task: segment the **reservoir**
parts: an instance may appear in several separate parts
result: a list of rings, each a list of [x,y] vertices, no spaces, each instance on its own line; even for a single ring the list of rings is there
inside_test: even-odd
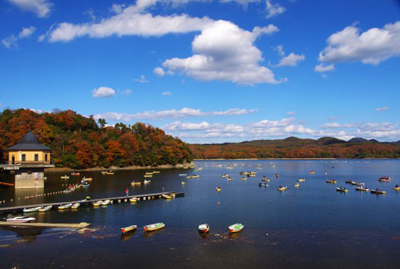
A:
[[[196,169],[177,169],[163,170],[149,178],[145,178],[144,174],[153,170],[118,170],[112,175],[104,175],[100,172],[80,172],[80,176],[71,176],[67,179],[60,179],[66,173],[56,172],[44,174],[47,178],[44,189],[15,190],[11,188],[0,188],[0,200],[7,202],[0,207],[79,200],[88,196],[93,199],[111,197],[124,196],[127,188],[130,195],[172,191],[185,193],[185,197],[168,200],[160,199],[131,203],[111,204],[106,207],[81,207],[76,210],[59,211],[55,209],[47,212],[25,214],[36,218],[36,222],[65,223],[89,222],[91,226],[86,230],[0,227],[0,246],[1,268],[103,268],[118,267],[143,268],[289,268],[398,268],[398,250],[400,246],[400,194],[393,187],[400,182],[400,160],[253,160],[195,161]],[[385,196],[356,191],[354,186],[345,183],[346,179],[361,182],[372,189],[386,190]],[[57,193],[66,189],[68,184],[79,184],[83,177],[93,177],[90,186],[67,193]],[[143,232],[142,226],[158,222],[166,223],[164,229],[150,233]],[[228,226],[241,222],[244,226],[242,233],[228,234]],[[133,224],[138,225],[138,231],[121,236],[120,228]],[[197,228],[201,223],[208,223],[211,229],[208,235],[199,234]],[[258,187],[264,175],[269,179],[268,186]],[[256,176],[243,178],[240,172],[257,172]],[[382,175],[392,178],[390,182],[377,182]],[[348,192],[337,192],[336,187],[348,187]],[[181,174],[199,175],[199,178],[187,178]],[[305,178],[298,188],[294,186],[299,178]],[[287,191],[278,191],[278,186],[287,186]],[[140,185],[131,185],[131,181],[142,181]],[[2,181],[9,181],[8,175],[2,175]],[[336,184],[325,183],[330,179],[337,180]],[[234,180],[228,180],[223,174],[229,175]],[[144,185],[144,179],[151,181]],[[6,215],[0,215],[2,221]]]

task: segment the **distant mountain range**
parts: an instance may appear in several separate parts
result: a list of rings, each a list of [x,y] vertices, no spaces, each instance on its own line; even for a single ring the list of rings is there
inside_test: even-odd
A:
[[[347,141],[332,137],[324,137],[317,139],[303,139],[295,137],[289,137],[285,139],[269,140],[261,140],[247,141],[236,143],[210,144],[191,144],[190,147],[196,159],[203,159],[224,158],[228,159],[247,158],[400,158],[400,141],[394,142],[380,142],[374,139],[369,140],[362,138],[353,138]]]

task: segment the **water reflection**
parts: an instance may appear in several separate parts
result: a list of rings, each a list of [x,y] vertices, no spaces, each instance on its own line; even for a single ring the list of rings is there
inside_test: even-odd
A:
[[[132,238],[135,234],[137,230],[133,230],[133,231],[126,233],[121,234],[120,239],[122,241],[126,241]]]
[[[1,229],[8,231],[10,231],[15,232],[17,236],[22,238],[25,242],[29,243],[33,243],[36,239],[38,235],[42,234],[42,233],[46,228],[35,227],[35,228],[30,227],[14,226],[2,226]]]

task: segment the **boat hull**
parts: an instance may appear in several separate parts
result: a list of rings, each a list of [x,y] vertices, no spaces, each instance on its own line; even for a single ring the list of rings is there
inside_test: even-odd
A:
[[[165,224],[163,223],[155,223],[157,224],[152,224],[144,226],[143,230],[146,232],[149,232],[159,230],[164,228],[165,226]]]

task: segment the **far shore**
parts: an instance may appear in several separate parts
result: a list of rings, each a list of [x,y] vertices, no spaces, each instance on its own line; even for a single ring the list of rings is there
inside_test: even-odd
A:
[[[166,169],[189,169],[192,164],[186,163],[185,164],[169,165],[149,166],[136,166],[120,167],[116,166],[116,167],[113,166],[108,168],[102,167],[97,167],[82,169],[74,169],[67,167],[61,167],[47,168],[46,167],[45,172],[63,172],[84,171],[107,171],[111,170],[115,171],[120,170],[135,170]]]

